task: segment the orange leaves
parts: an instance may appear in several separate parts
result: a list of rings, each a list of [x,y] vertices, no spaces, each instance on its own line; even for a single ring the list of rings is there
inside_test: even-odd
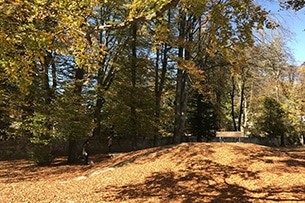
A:
[[[203,88],[201,86],[202,81],[205,79],[204,74],[203,76],[204,71],[198,67],[197,68],[195,62],[191,60],[187,60],[179,58],[176,58],[176,59],[178,63],[178,68],[182,70],[184,70],[189,74],[193,88],[201,90],[199,89]]]
[[[305,197],[303,183],[305,179],[304,156],[304,147],[296,148],[275,149],[252,144],[234,143],[190,143],[176,146],[156,148],[121,154],[110,159],[104,155],[97,155],[90,157],[95,164],[87,167],[82,165],[65,165],[64,157],[57,158],[51,167],[36,167],[25,160],[9,161],[1,161],[1,167],[0,188],[0,202],[60,202],[64,199],[73,202],[188,202],[227,202],[231,201],[240,202],[259,201],[263,202],[288,200],[292,202],[302,201]],[[120,163],[129,163],[118,167],[112,167]]]

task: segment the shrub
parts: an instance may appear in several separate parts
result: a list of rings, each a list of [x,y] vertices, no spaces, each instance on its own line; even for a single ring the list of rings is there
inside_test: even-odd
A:
[[[30,153],[30,159],[35,162],[38,166],[46,166],[51,164],[53,160],[53,157],[50,151],[50,145],[42,145],[35,144],[33,147],[31,152]]]

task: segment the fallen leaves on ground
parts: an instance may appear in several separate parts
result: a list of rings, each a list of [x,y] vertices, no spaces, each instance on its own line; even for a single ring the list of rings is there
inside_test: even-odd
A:
[[[90,157],[94,164],[88,166],[80,165],[65,165],[65,157],[57,158],[50,167],[38,167],[26,160],[0,161],[0,202],[140,202],[161,202],[179,202],[183,203],[204,202],[305,202],[305,148],[272,148],[253,144],[237,143],[184,143],[179,145],[154,148],[126,153],[111,158],[106,155],[96,155]]]

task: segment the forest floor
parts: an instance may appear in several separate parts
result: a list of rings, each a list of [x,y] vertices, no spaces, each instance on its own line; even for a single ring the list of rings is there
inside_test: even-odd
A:
[[[38,167],[25,160],[0,161],[0,203],[13,202],[60,202],[64,203],[83,202],[140,202],[162,203],[179,202],[183,203],[204,202],[235,202],[239,203],[250,202],[305,202],[305,147],[291,148],[272,148],[253,144],[237,143],[184,143],[179,145],[154,148],[125,153],[110,158],[106,155],[96,155],[89,158],[95,163],[89,166],[79,165],[69,165],[65,164],[66,157],[57,158],[50,167]]]

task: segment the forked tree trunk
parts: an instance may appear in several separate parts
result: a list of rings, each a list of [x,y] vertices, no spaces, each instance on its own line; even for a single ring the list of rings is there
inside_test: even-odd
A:
[[[174,143],[177,144],[181,143],[183,136],[185,132],[185,127],[187,116],[187,107],[189,88],[189,76],[186,70],[181,70],[183,69],[178,68],[177,73],[176,96],[175,120],[174,131]],[[194,22],[195,18],[191,16],[187,17],[185,11],[180,11],[179,39],[181,42],[187,42],[191,44],[193,41],[193,37]],[[185,60],[191,60],[191,55],[190,50],[184,47],[183,43],[178,50],[178,58]]]

